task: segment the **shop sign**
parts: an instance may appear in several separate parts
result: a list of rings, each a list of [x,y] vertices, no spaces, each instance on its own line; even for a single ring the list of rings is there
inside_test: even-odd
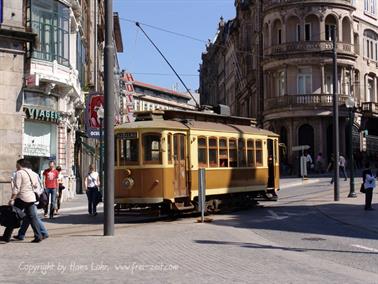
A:
[[[98,114],[99,109],[104,108],[104,97],[102,94],[98,93],[90,93],[86,98],[86,105],[85,120],[86,130],[88,137],[93,138],[99,139],[100,137],[100,126],[101,122],[99,117]]]
[[[26,156],[33,156],[46,157],[50,157],[50,145],[39,144],[35,143],[26,143],[28,144],[24,144],[23,153]]]
[[[58,121],[60,117],[60,113],[55,111],[46,110],[29,107],[24,107],[24,111],[28,119],[35,120],[45,121],[50,122],[58,122]]]

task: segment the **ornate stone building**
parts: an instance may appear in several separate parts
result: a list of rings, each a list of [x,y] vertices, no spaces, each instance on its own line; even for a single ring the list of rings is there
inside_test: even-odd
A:
[[[368,151],[374,152],[376,145],[373,135],[378,135],[378,129],[376,120],[377,110],[378,23],[378,8],[375,0],[360,1],[344,0],[323,1],[267,0],[268,1],[236,1],[246,3],[253,9],[257,2],[262,3],[261,18],[255,22],[260,22],[262,41],[253,41],[252,45],[259,45],[262,51],[260,55],[261,63],[256,69],[263,73],[263,84],[257,92],[261,97],[262,105],[257,101],[253,101],[260,109],[262,117],[261,125],[280,134],[282,143],[286,145],[287,155],[282,157],[285,162],[295,163],[295,154],[290,149],[297,145],[310,145],[310,152],[313,156],[321,152],[327,161],[332,152],[332,96],[333,84],[332,61],[332,27],[336,27],[336,34],[338,61],[338,91],[340,110],[340,153],[346,155],[348,112],[345,106],[345,101],[350,95],[355,98],[358,113],[354,122],[355,147],[358,148],[358,131],[367,128],[371,134],[368,140]],[[206,83],[206,78],[205,73],[201,73],[201,81]],[[202,67],[206,71],[206,62],[213,60],[207,58]],[[233,114],[245,115],[240,111]],[[256,76],[249,72],[248,76]],[[235,22],[241,16],[237,15]]]
[[[221,18],[216,36],[214,40],[209,42],[202,56],[203,61],[200,67],[200,86],[199,91],[201,95],[201,104],[210,105],[225,104],[230,106],[232,114],[253,117],[257,117],[261,112],[260,89],[260,73],[258,68],[261,60],[258,42],[260,41],[260,3],[257,1],[235,1],[237,16],[232,20],[226,22]]]

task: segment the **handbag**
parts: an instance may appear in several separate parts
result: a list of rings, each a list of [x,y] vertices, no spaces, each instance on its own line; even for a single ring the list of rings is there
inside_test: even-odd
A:
[[[96,196],[95,203],[96,205],[102,202],[103,197],[102,194],[101,190],[97,187],[96,188]]]
[[[61,191],[65,189],[65,186],[61,183],[59,183],[59,190]]]
[[[366,193],[366,190],[364,186],[364,183],[362,183],[360,189],[361,194],[362,193]]]

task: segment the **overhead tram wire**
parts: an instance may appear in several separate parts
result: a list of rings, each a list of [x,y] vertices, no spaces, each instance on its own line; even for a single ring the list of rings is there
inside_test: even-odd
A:
[[[135,24],[143,33],[146,37],[148,39],[158,52],[163,58],[175,74],[185,88],[192,98],[195,103],[197,108],[200,109],[200,105],[192,94],[190,90],[186,85],[174,68],[170,63],[168,60],[156,45],[151,39],[140,25],[139,22],[136,22]]]
[[[190,35],[185,34],[173,31],[163,28],[148,24],[129,19],[125,18],[121,18],[119,19],[136,25],[138,23],[139,25],[143,25],[152,29],[153,29],[167,33],[199,42],[206,44],[209,44],[209,41],[208,41],[194,37]],[[258,54],[250,51],[245,51],[237,49],[234,49],[235,53],[246,54],[253,55],[260,58],[266,58],[268,56],[262,56],[262,57]],[[313,37],[319,36],[326,34],[326,32],[320,32],[318,33],[310,35]],[[218,44],[211,42],[212,45],[217,46],[222,48],[226,48],[226,45],[222,44]],[[258,44],[252,44],[252,46],[258,46]],[[308,51],[310,53],[314,51]],[[332,43],[331,39],[329,42]],[[316,40],[319,41],[321,40]]]

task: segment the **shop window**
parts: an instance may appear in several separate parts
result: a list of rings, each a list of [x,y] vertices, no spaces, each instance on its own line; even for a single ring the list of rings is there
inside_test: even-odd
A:
[[[168,159],[168,163],[171,164],[172,164],[172,135],[170,132],[167,137],[167,147]]]
[[[54,96],[48,96],[44,94],[26,91],[24,91],[24,105],[27,106],[45,107],[48,109],[53,110],[57,110],[58,108],[58,98]]]
[[[118,156],[119,163],[121,166],[123,165],[138,164],[139,160],[139,139],[119,139],[120,143],[119,141],[120,152]]]
[[[143,137],[144,160],[144,163],[151,164],[160,164],[161,162],[161,156],[160,145],[161,135],[159,134],[144,134]]]
[[[237,144],[236,139],[230,139],[229,142],[229,163],[230,167],[237,167]]]
[[[238,165],[240,167],[246,167],[246,155],[245,140],[241,138],[239,138],[238,141],[238,156],[239,160]]]
[[[215,138],[209,138],[209,166],[212,167],[218,167],[218,154],[217,139]]]
[[[78,77],[82,87],[84,87],[86,82],[85,81],[85,76],[86,56],[86,52],[84,44],[81,38],[81,36],[79,32],[77,35],[77,49],[76,68],[78,71]]]
[[[256,140],[256,148],[255,146],[256,152],[256,166],[262,166],[263,164],[263,153],[262,140]]]
[[[206,138],[202,137],[200,138],[198,138],[198,163],[199,167],[207,167],[207,143]]]
[[[254,140],[250,139],[248,139],[247,144],[247,158],[248,166],[250,167],[254,167],[255,165],[255,147]]]
[[[219,166],[222,167],[228,167],[228,154],[227,143],[227,139],[223,138],[222,138],[220,139],[219,140]]]
[[[32,31],[37,34],[38,43],[34,49],[32,55],[34,58],[48,61],[52,61],[56,60],[59,64],[69,66],[69,57],[70,49],[69,34],[70,32],[69,27],[70,11],[67,6],[56,0],[29,0],[28,5],[29,10],[27,22],[28,26],[31,27]]]

